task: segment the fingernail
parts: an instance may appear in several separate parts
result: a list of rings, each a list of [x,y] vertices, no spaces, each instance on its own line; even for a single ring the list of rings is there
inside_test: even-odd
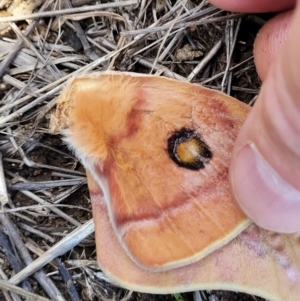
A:
[[[290,185],[283,179],[279,175],[267,162],[261,155],[253,142],[249,142],[239,150],[231,165],[230,176],[231,183],[234,195],[239,204],[245,213],[256,223],[260,226],[273,231],[290,233],[295,232],[300,230],[300,192]]]

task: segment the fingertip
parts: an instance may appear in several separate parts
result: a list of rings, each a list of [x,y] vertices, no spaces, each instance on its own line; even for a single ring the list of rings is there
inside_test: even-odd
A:
[[[288,0],[284,1],[278,0],[263,0],[265,1],[257,0],[242,0],[244,1],[236,0],[209,0],[209,2],[215,6],[225,10],[239,12],[246,12],[250,13],[261,12],[270,12],[283,11],[292,8],[295,4],[296,0]]]
[[[254,59],[256,67],[258,74],[262,81],[266,79],[270,66],[281,50],[283,46],[287,39],[288,33],[290,27],[293,11],[287,11],[289,12],[282,13],[278,15],[266,23],[260,30],[256,38],[254,46]]]
[[[233,159],[230,171],[230,179],[234,195],[239,204],[248,217],[261,227],[277,232],[290,233],[300,231],[300,192],[288,184],[279,176],[275,170],[271,168],[258,151],[253,142],[247,142],[241,149],[237,151],[236,155]]]

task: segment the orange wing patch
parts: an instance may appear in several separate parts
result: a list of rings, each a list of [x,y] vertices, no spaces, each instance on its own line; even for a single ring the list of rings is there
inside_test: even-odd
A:
[[[68,143],[72,147],[103,191],[108,210],[109,217],[116,235],[127,254],[142,267],[153,270],[164,270],[195,262],[230,241],[250,224],[235,202],[230,192],[228,180],[228,168],[233,145],[242,123],[249,110],[247,106],[219,92],[210,90],[203,87],[156,76],[136,76],[132,74],[112,73],[97,73],[77,78],[70,82],[59,99],[55,122],[56,126],[63,129]]]

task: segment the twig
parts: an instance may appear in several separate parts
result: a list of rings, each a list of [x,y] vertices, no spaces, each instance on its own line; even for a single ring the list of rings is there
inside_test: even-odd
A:
[[[161,70],[163,71],[165,76],[176,79],[184,81],[186,81],[186,78],[172,71],[163,65],[157,64],[156,65],[153,69],[155,70],[153,71]],[[153,65],[153,61],[146,59],[139,55],[138,55],[134,57],[133,58],[134,61],[139,63],[145,67],[149,68],[151,69]]]
[[[5,214],[0,213],[0,219],[1,223],[5,226],[11,238],[17,246],[19,254],[22,258],[26,265],[28,266],[32,261],[31,257],[22,240],[19,235],[17,230],[15,226]],[[51,280],[45,274],[42,270],[39,271],[35,270],[34,276],[35,278],[47,293],[53,300],[61,301],[65,301],[61,294]],[[9,281],[12,285],[17,283],[12,283]],[[24,269],[17,274],[21,273]],[[22,281],[23,280],[28,277],[26,276]]]
[[[62,263],[60,259],[56,258],[56,263],[63,280],[64,281],[70,296],[73,301],[80,301],[80,299],[75,287],[72,280],[70,275],[64,264]]]
[[[165,76],[167,76],[171,78],[174,78],[179,80],[186,81],[186,78],[183,77],[164,66],[159,64],[156,64],[155,68],[154,66],[154,71],[161,70],[164,72]],[[143,56],[139,55],[134,55],[133,58],[134,61],[150,69],[151,69],[153,65],[153,61],[144,58]],[[100,38],[101,42],[107,47],[111,49],[116,49],[116,45],[115,45],[106,39],[104,38]]]
[[[202,299],[199,291],[194,291],[193,294],[193,300],[196,301],[202,301]]]
[[[82,184],[75,185],[66,190],[52,198],[51,197],[51,202],[52,200],[53,204],[57,204],[61,202],[66,198],[68,197],[73,193],[79,189],[83,184],[81,183]]]
[[[28,292],[28,291],[11,284],[9,282],[2,280],[0,280],[0,288],[3,289],[8,290],[12,292],[16,293],[26,298],[26,300],[30,301],[50,301],[50,299],[43,297],[40,296],[36,294]]]
[[[172,40],[165,49],[160,55],[158,59],[158,62],[160,62],[164,60],[166,56],[170,54],[171,50],[178,41],[179,40],[183,37],[186,32],[186,30],[184,29],[180,29],[173,38]]]
[[[69,172],[77,175],[84,176],[85,174],[85,173],[78,171],[65,168],[62,168],[54,166],[42,164],[34,162],[26,157],[25,156],[23,160],[14,159],[4,158],[3,161],[8,162],[19,164],[21,164],[25,163],[28,167],[37,168],[42,168],[64,172]]]
[[[1,245],[8,260],[12,268],[16,273],[22,270],[23,267],[19,259],[16,255],[12,247],[5,234],[0,230],[0,245]],[[32,291],[32,288],[28,280],[26,279],[24,279],[22,283],[22,287],[28,291]]]
[[[176,23],[178,19],[179,19],[182,12],[186,3],[187,3],[187,0],[185,0],[181,2],[182,7],[180,9],[175,19],[173,20],[172,21],[163,39],[162,43],[161,43],[157,52],[157,54],[153,63],[150,73],[152,73],[153,70],[156,66],[156,64],[159,58],[159,56],[164,45],[172,29]]]
[[[206,84],[222,76],[223,74],[224,76],[225,71],[218,73],[209,78],[202,81],[199,83],[202,85]],[[230,71],[232,71],[236,69],[247,62],[251,60],[253,60],[253,56],[250,57],[243,61],[230,68]]]
[[[193,21],[175,24],[173,27],[174,31],[176,29],[186,28],[192,26],[210,24],[217,22],[220,22],[225,21],[229,19],[235,18],[239,18],[243,16],[243,14],[238,13],[236,14],[232,14],[232,15],[213,18],[204,19]],[[169,24],[158,27],[150,27],[145,29],[128,31],[121,34],[128,35],[129,35],[133,36],[137,34],[146,34],[159,32],[168,30],[169,26]]]
[[[202,70],[211,59],[216,53],[220,48],[222,44],[222,39],[220,39],[214,46],[201,61],[194,69],[188,77],[187,80],[190,81]]]
[[[225,87],[227,75],[229,71],[231,64],[232,56],[234,48],[235,42],[236,44],[237,37],[240,27],[241,21],[241,17],[238,21],[236,28],[234,37],[232,43],[228,59],[227,58],[227,63],[223,78],[221,85],[223,92],[225,89]]]
[[[53,188],[58,187],[71,186],[86,183],[86,179],[79,178],[79,179],[58,180],[48,181],[30,182],[13,184],[9,186],[9,189],[14,190],[39,190]]]
[[[30,167],[37,168],[43,168],[60,171],[65,172],[72,172],[73,174],[84,175],[82,172],[80,172],[73,170],[72,171],[64,168],[53,166],[48,166],[50,165],[36,163],[29,159],[25,154],[25,153],[21,147],[18,147],[18,146],[14,138],[12,137],[10,137],[10,139],[12,143],[15,148],[19,153],[25,164]],[[11,159],[5,159],[8,161]]]
[[[37,225],[38,223],[34,220],[30,218],[29,217],[22,214],[18,212],[14,211],[12,210],[14,209],[9,209],[4,211],[7,211],[19,218],[25,220],[27,222],[32,224],[33,225]]]
[[[56,207],[52,204],[46,201],[29,191],[24,190],[20,191],[20,192],[29,197],[40,204],[45,205],[49,205],[50,210],[55,213],[59,216],[63,218],[69,222],[73,225],[77,226],[81,226],[81,223],[80,223],[76,220]]]
[[[72,2],[71,0],[72,4],[74,7],[81,6],[93,3],[97,1],[98,0],[72,0]]]
[[[82,44],[84,51],[87,57],[91,60],[95,60],[99,58],[99,57],[95,52],[93,48],[91,47],[83,30],[79,22],[77,21],[72,21],[73,26],[75,27],[75,31]],[[72,4],[71,4],[70,0],[65,0],[66,5],[68,9],[72,8]]]
[[[22,229],[23,229],[40,237],[44,239],[44,240],[48,240],[49,242],[54,243],[55,241],[55,239],[54,239],[50,236],[46,234],[23,223],[18,223],[18,226]]]
[[[2,157],[2,153],[0,151],[0,202],[3,207],[7,202],[8,204],[8,196],[6,184],[4,173]]]
[[[85,238],[94,232],[94,225],[93,220],[90,220],[80,227],[76,229],[47,251],[41,256],[31,263],[21,271],[17,274],[12,277],[9,281],[10,283],[15,285],[19,283],[24,279],[38,270],[51,261],[55,258],[64,254],[73,248],[78,244]]]
[[[3,296],[5,300],[6,301],[22,301],[20,297],[16,294],[12,292],[11,293],[11,297],[8,291],[4,289],[2,291]],[[0,279],[7,281],[6,280],[8,279],[1,266],[0,267]]]
[[[23,15],[8,17],[0,17],[0,22],[6,23],[7,22],[13,22],[20,21],[28,19],[33,19],[45,17],[63,16],[67,14],[81,13],[84,12],[104,9],[111,8],[134,5],[138,4],[137,0],[129,0],[127,1],[123,1],[111,2],[102,4],[98,4],[89,6],[84,6],[82,7],[65,9],[49,11],[45,12],[34,13],[29,15]]]
[[[30,210],[34,210],[38,211],[43,209],[55,207],[64,207],[82,210],[90,212],[90,209],[72,205],[62,204],[63,205],[57,204],[43,204],[41,205],[31,205],[13,208],[11,209],[0,210],[0,213],[12,213],[20,211]],[[45,216],[49,216],[49,213],[45,214],[47,215],[38,212],[38,213],[35,214],[35,216],[41,216],[39,215]],[[81,225],[80,222],[79,225]],[[33,213],[32,211],[31,213]]]
[[[21,38],[24,44],[26,44],[27,47],[32,50],[32,51],[40,62],[43,64],[53,77],[54,79],[58,79],[59,78],[63,75],[61,71],[53,64],[53,69],[51,65],[52,64],[47,64],[47,59],[43,57],[43,55],[39,53],[39,52],[35,47],[31,41],[25,36],[23,34],[17,26],[13,23],[10,24],[11,27],[18,36],[19,37]]]
[[[23,42],[23,40],[19,37],[12,50],[8,56],[0,63],[0,79],[2,78],[8,67],[15,57],[16,55],[19,51],[22,46]],[[23,34],[24,36],[28,36],[33,29],[36,25],[38,21],[38,19],[37,19],[27,26],[27,27]],[[44,3],[40,9],[40,13],[46,10],[51,3],[54,2],[51,0],[49,0],[45,2]],[[0,22],[1,24],[1,20]]]

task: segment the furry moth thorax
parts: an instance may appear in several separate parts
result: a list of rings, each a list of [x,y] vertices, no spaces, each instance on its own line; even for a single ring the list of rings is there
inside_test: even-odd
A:
[[[111,75],[99,85],[97,73],[88,77],[84,76],[71,79],[57,101],[57,107],[56,114],[52,116],[50,127],[52,132],[60,131],[68,145],[80,159],[83,163],[87,160],[99,160],[103,162],[110,157],[114,155],[113,150],[114,142],[131,133],[134,129],[130,120],[134,116],[133,105],[138,101],[138,97],[135,92],[135,81],[127,81]],[[114,89],[117,85],[118,89]]]

